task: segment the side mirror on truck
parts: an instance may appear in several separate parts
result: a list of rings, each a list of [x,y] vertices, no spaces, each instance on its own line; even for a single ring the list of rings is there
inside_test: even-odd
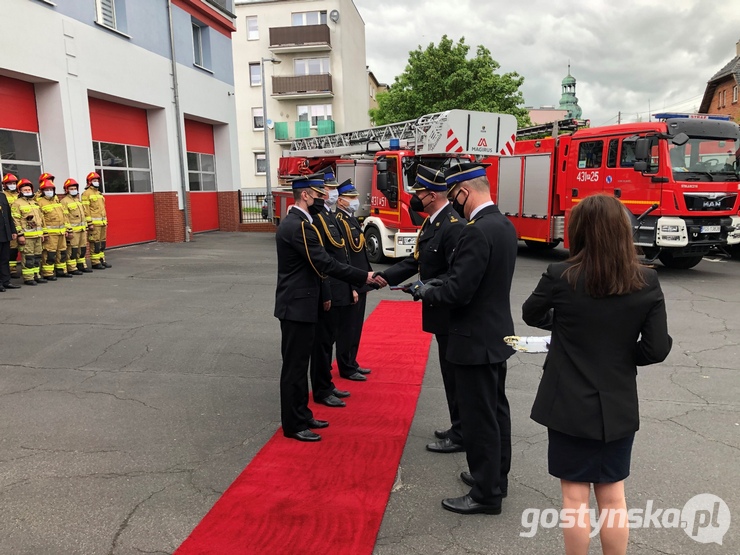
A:
[[[642,137],[635,140],[635,145],[634,149],[635,155],[635,161],[633,167],[634,171],[645,172],[648,170],[651,156],[651,138]]]

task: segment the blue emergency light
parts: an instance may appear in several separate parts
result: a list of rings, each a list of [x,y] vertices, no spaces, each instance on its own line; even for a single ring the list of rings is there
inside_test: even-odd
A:
[[[730,121],[730,115],[716,114],[671,113],[657,113],[652,116],[659,120],[674,119],[700,119],[713,120]]]
[[[391,137],[390,142],[389,150],[400,150],[400,139],[398,138],[392,138]]]

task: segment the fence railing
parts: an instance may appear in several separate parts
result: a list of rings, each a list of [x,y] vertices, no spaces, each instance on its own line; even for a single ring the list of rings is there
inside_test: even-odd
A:
[[[261,191],[240,191],[240,223],[247,223],[268,222],[268,210],[266,200],[266,193]]]

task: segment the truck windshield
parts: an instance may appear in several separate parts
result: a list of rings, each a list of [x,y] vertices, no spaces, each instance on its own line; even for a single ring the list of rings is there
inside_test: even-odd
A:
[[[736,156],[740,143],[734,139],[721,139],[697,138],[693,137],[685,144],[680,146],[676,145],[669,145],[669,157],[674,179],[678,181],[740,181],[738,174],[738,160]]]

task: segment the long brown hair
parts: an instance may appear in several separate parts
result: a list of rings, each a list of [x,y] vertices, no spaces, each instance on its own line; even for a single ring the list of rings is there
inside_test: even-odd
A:
[[[613,197],[603,194],[596,194],[585,198],[572,209],[568,226],[568,233],[570,244],[570,256],[568,260],[571,264],[563,274],[573,288],[583,277],[586,293],[595,298],[632,293],[643,288],[646,284],[637,256],[632,237],[632,227],[625,208],[620,201]]]

